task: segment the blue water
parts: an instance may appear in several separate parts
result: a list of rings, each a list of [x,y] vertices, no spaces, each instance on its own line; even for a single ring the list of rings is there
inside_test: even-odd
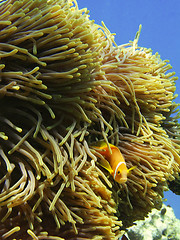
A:
[[[101,24],[102,20],[110,30],[111,32],[116,33],[115,41],[119,44],[127,43],[129,40],[133,40],[140,24],[142,24],[142,29],[139,41],[139,46],[141,46],[153,49],[153,52],[159,52],[162,59],[169,59],[174,71],[176,72],[176,75],[180,77],[180,0],[170,0],[172,1],[164,0],[117,0],[77,0],[79,8],[88,8],[90,11],[90,19],[94,19],[96,23]],[[176,217],[180,219],[180,197],[169,191],[165,193],[165,197],[169,200],[165,203],[173,207]],[[180,92],[180,80],[176,82],[177,93]],[[180,95],[176,100],[176,102],[180,102]]]

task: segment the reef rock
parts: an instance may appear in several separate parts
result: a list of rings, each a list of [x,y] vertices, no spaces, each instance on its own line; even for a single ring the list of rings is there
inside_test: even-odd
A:
[[[153,209],[152,211],[145,220],[140,220],[135,222],[136,225],[133,226],[129,228],[127,234],[130,240],[179,240],[180,238],[180,220],[176,218],[176,217],[172,208],[164,204],[159,212],[157,209]]]

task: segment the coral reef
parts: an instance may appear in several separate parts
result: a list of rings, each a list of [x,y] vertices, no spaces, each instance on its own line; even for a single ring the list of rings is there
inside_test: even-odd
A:
[[[134,41],[117,47],[113,36],[105,26],[99,26],[89,19],[87,9],[79,9],[76,2],[72,0],[23,0],[19,1],[7,0],[0,3],[0,157],[0,234],[3,239],[96,239],[118,239],[123,233],[122,229],[132,225],[133,221],[144,218],[152,208],[161,208],[163,191],[167,189],[167,181],[172,181],[177,177],[180,171],[180,154],[178,116],[171,117],[178,105],[174,102],[175,80],[174,73],[166,73],[171,67],[166,61],[162,61],[158,54],[153,55],[150,49],[138,47],[139,29]],[[98,159],[104,157],[90,146],[100,140],[104,140],[107,144],[111,143],[118,147],[124,156],[128,168],[136,166],[128,177],[127,183],[119,184],[99,164]]]
[[[159,211],[155,209],[153,209],[151,213],[149,213],[147,218],[143,221],[142,220],[135,222],[135,225],[129,228],[127,232],[127,234],[130,240],[157,240],[155,239],[164,240],[172,239],[175,240],[179,240],[180,238],[180,229],[179,231],[180,220],[175,217],[173,209],[169,206],[166,206],[164,203],[162,207]]]

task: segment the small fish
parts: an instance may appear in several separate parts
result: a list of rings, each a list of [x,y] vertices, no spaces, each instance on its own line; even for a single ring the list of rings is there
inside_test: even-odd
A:
[[[100,165],[108,171],[113,177],[116,182],[121,183],[125,183],[127,180],[128,173],[135,168],[137,167],[135,166],[129,169],[127,169],[126,163],[123,156],[118,147],[115,146],[111,144],[109,144],[112,154],[109,150],[107,143],[103,141],[102,143],[102,141],[98,143],[98,146],[93,146],[92,148],[96,150],[99,153],[104,156],[105,159],[100,159]]]
[[[128,236],[126,235],[128,234],[123,234],[123,236],[119,239],[122,240],[129,240]]]

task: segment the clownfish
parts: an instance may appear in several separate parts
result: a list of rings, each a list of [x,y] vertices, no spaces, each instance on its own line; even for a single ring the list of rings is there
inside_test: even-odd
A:
[[[116,182],[121,183],[125,183],[127,180],[128,173],[135,168],[137,167],[135,166],[129,169],[127,169],[126,163],[123,156],[118,147],[115,146],[111,144],[109,144],[110,149],[111,147],[111,153],[109,150],[107,143],[103,141],[104,142],[99,142],[99,146],[92,146],[92,148],[102,155],[106,159],[100,159],[100,165],[108,171],[113,177]]]

